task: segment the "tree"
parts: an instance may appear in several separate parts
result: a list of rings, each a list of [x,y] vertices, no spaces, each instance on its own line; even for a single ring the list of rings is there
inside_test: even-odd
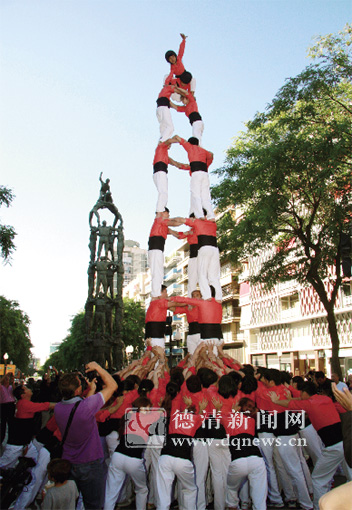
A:
[[[0,224],[0,242],[1,256],[5,262],[9,262],[11,259],[11,255],[15,249],[14,240],[16,233],[13,227],[6,225]],[[0,186],[0,206],[4,204],[9,207],[14,197],[12,190],[4,186]]]
[[[139,357],[145,349],[144,337],[145,317],[145,311],[140,302],[134,302],[132,299],[124,298],[123,318],[122,325],[122,339],[126,347],[131,344],[134,348],[134,357]]]
[[[0,331],[1,359],[3,359],[4,354],[7,353],[10,359],[21,371],[26,373],[30,361],[31,355],[30,350],[32,346],[30,338],[29,328],[30,322],[28,315],[19,308],[19,302],[7,300],[4,296],[0,296]]]
[[[278,282],[295,279],[301,283],[312,285],[325,308],[332,346],[332,370],[342,376],[338,357],[339,341],[334,310],[337,293],[342,281],[340,237],[342,233],[347,233],[352,217],[351,186],[352,122],[352,89],[351,24],[338,34],[320,37],[309,53],[314,62],[296,77],[288,79],[264,113],[257,113],[254,119],[246,124],[247,130],[239,134],[233,145],[228,151],[225,166],[216,171],[222,180],[211,191],[220,211],[234,205],[242,208],[243,216],[238,220],[230,213],[225,214],[219,224],[220,246],[234,263],[247,256],[255,256],[264,251],[268,254],[258,273],[251,279],[252,283],[262,283],[269,288]]]
[[[84,362],[86,347],[85,315],[83,311],[77,313],[72,319],[68,336],[63,340],[58,349],[58,350],[51,354],[43,366],[46,371],[49,366],[54,366],[59,370],[69,371],[74,370],[81,369]]]

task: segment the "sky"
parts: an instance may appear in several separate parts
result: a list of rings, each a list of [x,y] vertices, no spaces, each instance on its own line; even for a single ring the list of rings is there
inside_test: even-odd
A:
[[[157,194],[152,179],[152,162],[159,135],[155,102],[169,68],[163,54],[170,48],[177,52],[181,40],[180,31],[188,36],[183,63],[196,79],[196,98],[205,126],[202,146],[214,153],[213,170],[222,166],[234,138],[259,111],[263,111],[287,78],[296,75],[308,65],[307,50],[314,42],[314,37],[339,31],[351,20],[352,0],[180,0],[176,2],[152,0],[50,0],[1,0],[0,5],[0,182],[13,190],[15,197],[11,208],[0,208],[0,222],[14,226],[16,249],[11,264],[0,265],[0,295],[17,302],[31,320],[30,332],[34,355],[44,360],[49,353],[49,343],[63,340],[67,335],[72,317],[83,308],[87,295],[87,280],[89,229],[88,214],[100,195],[99,173],[103,171],[103,180],[109,177],[113,199],[124,220],[125,238],[137,241],[145,248],[154,216]],[[189,174],[171,167],[169,174],[169,206],[172,216],[187,216],[189,211]],[[172,111],[175,133],[185,138],[191,137],[191,128],[184,114]],[[180,146],[173,145],[170,156],[179,161],[187,162],[187,155]],[[175,240],[167,240],[166,253],[175,248]]]

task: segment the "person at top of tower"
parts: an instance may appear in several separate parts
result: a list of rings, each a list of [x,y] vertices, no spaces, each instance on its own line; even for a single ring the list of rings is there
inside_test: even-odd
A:
[[[204,128],[204,124],[198,110],[198,106],[195,98],[193,94],[184,89],[180,88],[176,86],[174,91],[180,94],[183,106],[179,106],[170,101],[170,107],[174,109],[178,112],[184,112],[189,119],[189,121],[192,127],[192,136],[199,140],[199,145],[201,145],[201,141]]]
[[[166,84],[169,83],[173,76],[176,76],[181,84],[191,92],[193,93],[195,89],[195,81],[190,72],[186,71],[182,60],[184,53],[186,40],[187,36],[181,33],[182,40],[180,44],[178,55],[172,50],[167,51],[165,54],[165,59],[171,66],[170,72],[165,81]]]

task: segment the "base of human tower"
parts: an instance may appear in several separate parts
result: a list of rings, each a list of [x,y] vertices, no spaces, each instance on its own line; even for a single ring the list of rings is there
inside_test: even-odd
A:
[[[167,356],[163,347],[155,345],[153,347],[151,339],[146,339],[146,350],[141,358],[134,360],[126,367],[117,373],[122,379],[126,379],[130,375],[138,376],[141,380],[147,378],[154,382],[154,387],[161,385],[166,385],[170,378],[170,370],[176,367],[182,369],[185,379],[191,375],[195,375],[200,368],[207,368],[212,370],[220,377],[232,371],[239,371],[242,367],[241,363],[223,351],[223,342],[219,342],[215,347],[215,342],[200,342],[194,352],[190,355],[189,353],[174,366],[172,363],[172,356]]]

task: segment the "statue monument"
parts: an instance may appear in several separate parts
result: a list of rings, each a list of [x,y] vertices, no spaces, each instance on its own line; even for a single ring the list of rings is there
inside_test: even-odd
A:
[[[122,217],[114,203],[110,188],[110,179],[103,180],[101,171],[99,178],[101,185],[99,197],[89,214],[90,237],[88,246],[90,253],[89,263],[87,272],[88,276],[88,294],[85,306],[85,323],[87,339],[86,361],[93,359],[104,367],[120,369],[122,365],[125,347],[121,338],[121,332],[123,312],[123,305],[122,292],[124,268],[123,263],[124,238]],[[100,213],[105,209],[112,213],[111,226],[106,219],[101,222]]]

